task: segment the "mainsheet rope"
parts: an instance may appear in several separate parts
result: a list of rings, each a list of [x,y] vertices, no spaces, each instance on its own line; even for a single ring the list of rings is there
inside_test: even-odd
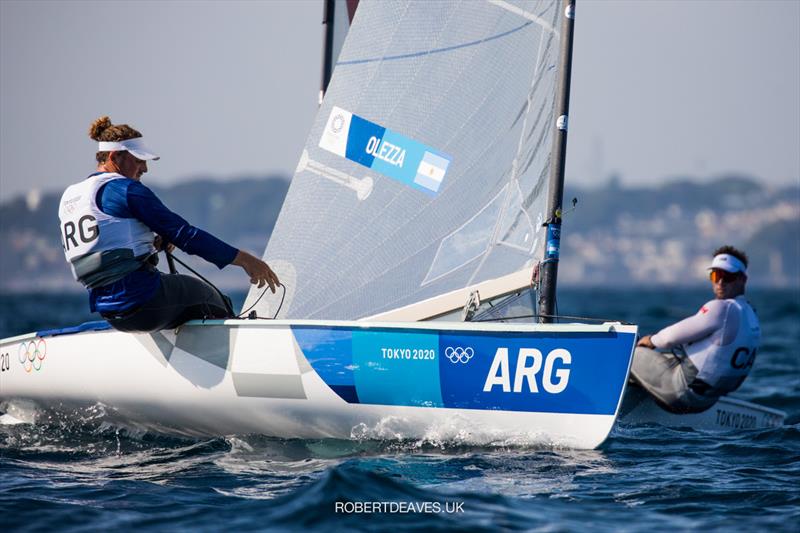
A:
[[[175,256],[171,252],[167,251],[165,246],[164,251],[166,255],[171,274],[176,274],[177,270],[174,265],[173,261],[176,261],[194,275],[209,285],[219,294],[226,306],[228,312],[232,318],[265,319],[276,319],[285,299],[286,287],[280,283],[278,284],[283,290],[280,303],[273,317],[261,317],[253,313],[249,315],[248,314],[262,298],[269,288],[269,285],[265,286],[262,292],[256,300],[249,308],[238,315],[234,312],[227,296],[223,293],[211,282],[184,262]]]

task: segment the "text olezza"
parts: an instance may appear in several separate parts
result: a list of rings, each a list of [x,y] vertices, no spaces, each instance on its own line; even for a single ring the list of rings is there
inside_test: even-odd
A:
[[[451,162],[451,157],[430,146],[338,107],[333,106],[318,145],[322,149],[363,166],[375,172],[415,189],[434,196],[438,193],[447,175]]]
[[[406,150],[402,148],[377,137],[371,135],[364,150],[369,154],[390,164],[397,167],[402,167],[406,156]]]

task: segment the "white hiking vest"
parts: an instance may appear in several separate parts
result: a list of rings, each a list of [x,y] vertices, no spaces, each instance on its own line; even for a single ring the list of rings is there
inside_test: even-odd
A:
[[[725,300],[729,305],[725,325],[731,327],[730,321],[738,321],[738,328],[734,339],[724,344],[726,327],[722,327],[707,337],[684,346],[685,351],[691,361],[698,370],[696,377],[722,392],[730,392],[738,387],[752,368],[760,341],[760,327],[757,315],[744,296],[741,295],[734,299]]]
[[[141,266],[143,259],[156,252],[153,244],[155,235],[146,225],[134,218],[119,218],[103,213],[95,201],[99,188],[112,180],[128,178],[115,173],[100,173],[66,188],[59,205],[59,215],[63,250],[76,280],[88,286],[97,286],[117,280]]]

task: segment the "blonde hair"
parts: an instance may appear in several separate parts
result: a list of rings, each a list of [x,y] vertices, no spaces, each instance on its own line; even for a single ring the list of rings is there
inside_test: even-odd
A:
[[[96,141],[116,142],[136,138],[143,137],[140,132],[126,124],[114,125],[108,116],[103,116],[93,121],[89,129],[89,137]],[[105,151],[96,153],[96,159],[98,163],[104,163],[108,158],[110,152]]]

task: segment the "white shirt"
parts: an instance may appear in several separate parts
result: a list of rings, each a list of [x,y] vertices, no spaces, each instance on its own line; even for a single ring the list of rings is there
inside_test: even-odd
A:
[[[760,340],[760,327],[758,319],[754,311],[742,294],[733,299],[716,299],[705,303],[696,314],[666,328],[651,337],[651,341],[656,348],[669,349],[681,345],[698,370],[697,377],[713,386],[727,391],[734,390],[744,379],[751,369]]]

